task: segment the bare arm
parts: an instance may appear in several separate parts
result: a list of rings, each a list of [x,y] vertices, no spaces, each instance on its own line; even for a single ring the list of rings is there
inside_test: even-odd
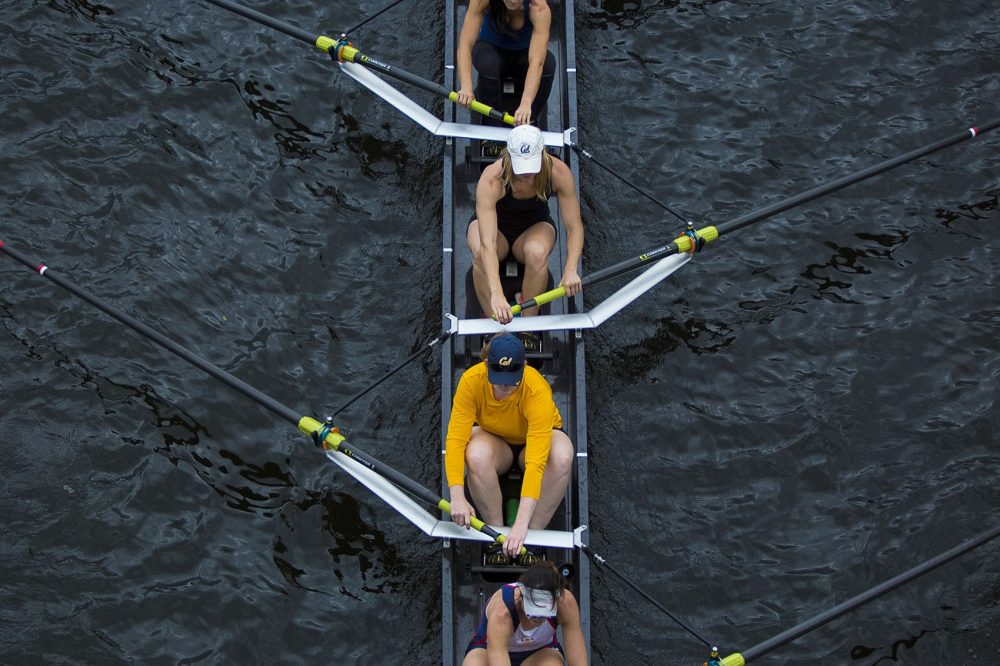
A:
[[[559,601],[557,619],[563,633],[563,645],[565,652],[568,666],[587,666],[589,662],[583,633],[580,621],[580,615],[578,603],[573,595],[569,590],[565,590]]]
[[[525,79],[522,97],[518,108],[515,112],[515,125],[531,123],[531,107],[539,88],[547,52],[547,47],[551,26],[551,12],[546,0],[531,0],[528,19],[532,24],[532,35],[528,51],[528,67]]]
[[[512,320],[513,315],[504,295],[499,273],[499,261],[496,248],[497,224],[496,206],[503,194],[503,187],[500,177],[501,166],[499,162],[495,162],[484,171],[477,185],[476,196],[476,210],[480,243],[479,257],[481,270],[488,280],[492,313],[488,313],[498,321],[505,324]]]
[[[538,501],[534,498],[521,495],[517,513],[514,523],[506,537],[503,546],[503,550],[509,557],[514,558],[519,554],[520,550],[524,544],[531,519]]]
[[[581,280],[578,274],[578,269],[584,245],[584,230],[579,202],[572,173],[567,165],[557,158],[553,158],[553,189],[557,194],[561,219],[567,232],[567,257],[560,285],[564,287],[568,296],[575,296],[582,288]]]
[[[472,76],[472,49],[478,38],[488,3],[488,0],[471,0],[469,7],[465,15],[457,47],[456,58],[457,75],[459,88],[458,93],[458,103],[464,107],[468,107],[474,99]]]
[[[505,552],[511,557],[516,556],[524,542],[535,510],[541,497],[542,482],[551,447],[553,420],[553,414],[556,409],[549,389],[544,393],[536,392],[522,398],[522,412],[528,424],[524,454],[525,458],[524,473],[522,481],[520,501],[516,517],[504,545]],[[545,527],[543,524],[535,527]]]
[[[487,631],[487,658],[489,666],[510,666],[510,660],[508,650],[508,643],[514,631],[510,615],[501,598],[502,591],[498,591],[494,594],[487,607],[488,626]]]

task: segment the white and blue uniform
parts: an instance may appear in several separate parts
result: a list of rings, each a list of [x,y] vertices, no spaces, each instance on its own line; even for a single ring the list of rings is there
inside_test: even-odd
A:
[[[541,649],[552,648],[562,653],[562,648],[556,636],[557,622],[555,617],[548,618],[535,628],[525,629],[520,622],[520,615],[515,604],[514,591],[517,587],[518,583],[509,583],[501,588],[501,598],[510,614],[514,631],[508,642],[507,649],[511,659],[512,666],[517,666],[524,660]],[[466,654],[476,648],[487,648],[488,619],[485,608],[480,623],[466,650]]]

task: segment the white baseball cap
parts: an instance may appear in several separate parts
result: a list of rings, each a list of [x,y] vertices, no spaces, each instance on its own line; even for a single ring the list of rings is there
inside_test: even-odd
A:
[[[507,142],[507,146],[511,161],[512,169],[515,174],[539,173],[541,171],[542,153],[545,145],[541,131],[537,127],[530,125],[519,125],[511,131]]]

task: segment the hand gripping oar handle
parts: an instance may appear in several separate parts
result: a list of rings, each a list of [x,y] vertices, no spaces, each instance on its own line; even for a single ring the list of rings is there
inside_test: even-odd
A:
[[[714,227],[710,226],[695,230],[690,227],[679,237],[670,243],[582,278],[582,285],[587,286],[639,268],[652,261],[684,252],[694,252],[723,235],[852,185],[961,142],[975,138],[1000,126],[1000,117],[975,127],[970,128],[946,138],[896,157],[879,163],[858,172],[824,184]],[[559,287],[513,307],[512,312],[516,314],[526,309],[555,300],[565,295],[564,289]]]
[[[0,241],[0,251],[82,299],[143,336],[229,386],[297,427],[306,434],[315,437],[324,430],[324,424],[310,417],[298,415],[295,411],[197,355],[129,315],[82,289],[69,280],[59,275],[43,264],[36,264],[23,254]],[[324,446],[348,456],[408,492],[450,514],[450,503],[401,473],[347,443],[345,438],[335,431],[328,428],[324,440]],[[506,537],[479,520],[473,518],[472,527],[502,544]],[[523,546],[519,554],[528,552]]]
[[[331,56],[342,62],[348,62],[360,65],[427,91],[431,93],[457,103],[458,94],[442,85],[435,83],[365,55],[349,44],[344,38],[326,47],[317,43],[324,50],[335,49]],[[470,105],[471,110],[509,125],[514,126],[515,120],[513,116],[477,101],[473,101]]]

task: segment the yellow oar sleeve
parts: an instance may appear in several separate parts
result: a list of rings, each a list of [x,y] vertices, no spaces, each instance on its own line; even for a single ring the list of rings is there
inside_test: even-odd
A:
[[[325,426],[319,421],[307,416],[302,416],[298,424],[298,429],[312,438],[314,434],[322,431]],[[347,440],[338,432],[332,429],[326,436],[322,446],[326,449],[337,450],[341,442]]]
[[[713,226],[709,226],[695,231],[695,233],[705,244],[716,240],[719,236],[717,228]],[[678,250],[678,254],[683,253],[688,253],[693,252],[695,248],[692,245],[692,239],[686,235],[682,235],[673,241]]]

